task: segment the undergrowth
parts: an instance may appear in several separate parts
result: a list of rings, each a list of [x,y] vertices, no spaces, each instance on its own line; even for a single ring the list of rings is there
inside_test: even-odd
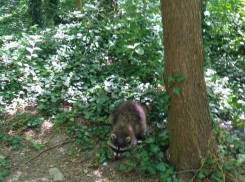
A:
[[[13,33],[2,31],[0,39],[0,115],[2,122],[6,120],[5,116],[9,108],[17,108],[31,103],[41,114],[37,117],[30,117],[26,126],[39,128],[46,118],[54,123],[54,127],[58,130],[63,126],[68,134],[77,137],[74,145],[79,146],[70,149],[67,154],[74,154],[85,150],[90,151],[95,145],[95,137],[101,141],[101,148],[94,154],[101,165],[113,156],[106,143],[111,128],[107,123],[109,114],[121,103],[126,100],[136,100],[144,104],[150,103],[155,106],[148,116],[149,131],[143,143],[126,153],[126,157],[134,157],[134,162],[119,165],[119,171],[133,171],[139,166],[142,173],[159,174],[163,181],[181,181],[176,178],[177,174],[171,166],[164,162],[164,151],[169,145],[168,132],[164,130],[167,126],[166,114],[168,106],[167,101],[169,97],[162,88],[164,85],[162,77],[164,72],[162,26],[159,1],[150,1],[140,2],[124,0],[119,3],[116,12],[107,13],[109,8],[104,2],[86,0],[84,4],[83,16],[66,10],[64,4],[60,4],[64,11],[60,17],[63,23],[54,26],[46,27],[30,26],[30,20],[26,22],[16,21],[23,25],[21,30],[15,31],[13,24],[8,25],[7,29]],[[212,0],[206,4],[204,11],[203,30],[206,56],[205,61],[205,76],[211,113],[219,146],[219,153],[206,160],[196,174],[196,179],[210,178],[215,181],[224,181],[224,174],[231,171],[236,175],[240,173],[241,160],[236,158],[237,154],[245,152],[244,143],[238,135],[232,134],[227,130],[219,127],[225,122],[229,122],[237,128],[244,128],[245,99],[244,94],[245,75],[243,42],[244,38],[245,24],[244,14],[240,0],[236,2],[232,1],[222,1],[217,5],[218,0]],[[20,149],[26,142],[22,137],[17,135],[11,137],[0,131],[0,143],[5,143],[15,149]],[[14,14],[26,15],[28,5],[23,1],[15,4]],[[0,179],[7,175],[9,167],[0,156]],[[32,147],[39,150],[45,145],[28,138],[24,139],[30,142]],[[82,117],[89,122],[81,123],[75,122],[78,117]],[[8,20],[12,22],[14,16],[9,20],[7,15],[0,22],[4,23]],[[1,9],[2,12],[10,12],[10,9]],[[14,0],[9,7],[13,7]],[[181,96],[177,90],[176,95]]]

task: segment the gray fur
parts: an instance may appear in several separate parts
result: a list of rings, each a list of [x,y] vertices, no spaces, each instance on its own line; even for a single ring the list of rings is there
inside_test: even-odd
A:
[[[112,128],[110,138],[107,143],[111,148],[114,152],[116,157],[122,157],[124,152],[131,149],[131,148],[137,144],[138,139],[143,137],[146,131],[146,116],[147,114],[145,108],[137,102],[135,101],[126,101],[121,104],[109,117],[109,122],[112,126]]]

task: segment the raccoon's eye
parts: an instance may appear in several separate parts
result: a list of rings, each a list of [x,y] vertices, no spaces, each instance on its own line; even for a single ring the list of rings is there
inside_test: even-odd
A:
[[[115,134],[111,134],[110,140],[113,141],[117,139],[116,135]]]
[[[129,144],[130,144],[131,140],[131,138],[129,136],[125,138],[125,142]]]

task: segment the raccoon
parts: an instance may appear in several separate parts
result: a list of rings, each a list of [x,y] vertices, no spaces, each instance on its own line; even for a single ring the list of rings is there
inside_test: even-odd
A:
[[[124,101],[109,117],[109,122],[112,126],[110,137],[107,143],[108,145],[114,153],[114,157],[117,159],[123,157],[125,152],[129,150],[134,146],[137,144],[138,140],[139,139],[143,137],[146,131],[146,118],[147,114],[145,108],[137,102],[135,101]]]

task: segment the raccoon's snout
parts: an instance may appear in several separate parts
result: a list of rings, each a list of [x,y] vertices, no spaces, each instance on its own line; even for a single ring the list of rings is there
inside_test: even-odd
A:
[[[124,152],[122,153],[118,153],[114,152],[114,156],[116,159],[120,159],[124,157],[125,153]]]

